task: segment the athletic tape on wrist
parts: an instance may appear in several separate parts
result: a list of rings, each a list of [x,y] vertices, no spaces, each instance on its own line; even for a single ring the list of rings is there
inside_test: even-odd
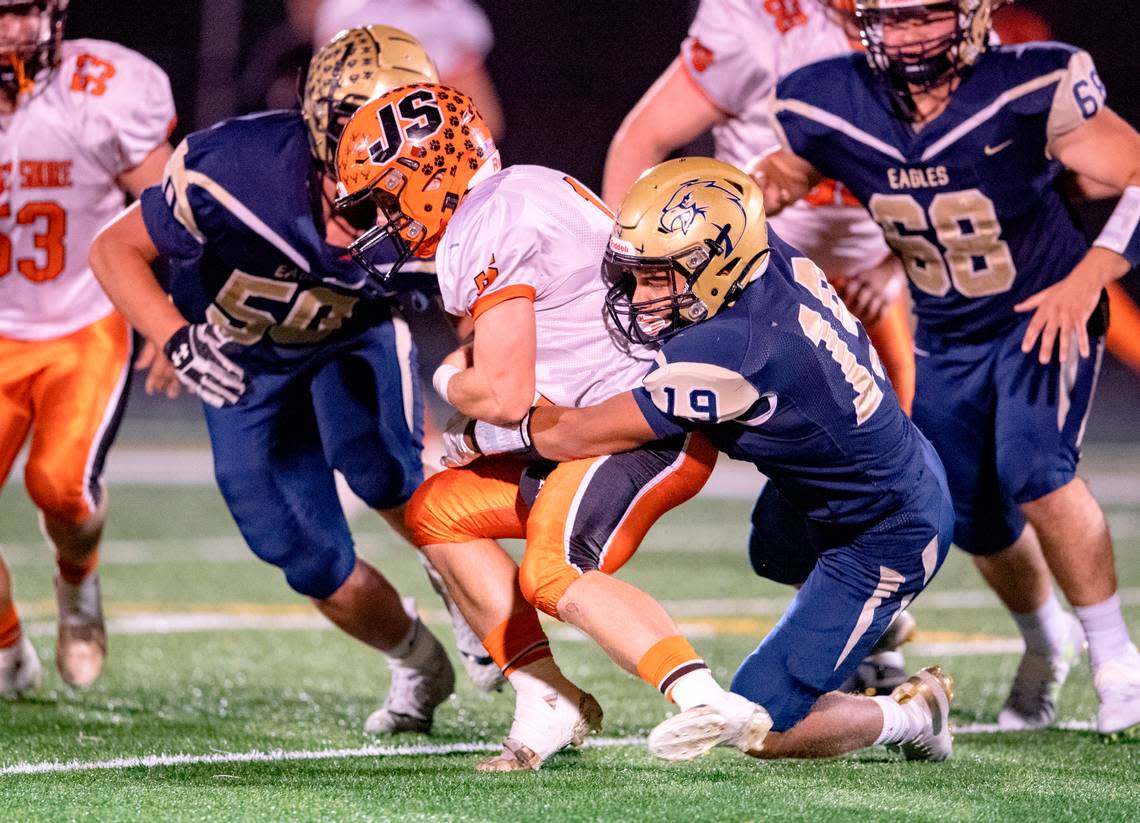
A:
[[[539,455],[531,443],[529,426],[532,409],[520,423],[509,426],[500,426],[482,421],[476,421],[472,435],[475,448],[484,455],[517,455],[532,459],[540,459]]]
[[[1111,216],[1093,245],[1108,249],[1124,256],[1133,268],[1140,264],[1140,186],[1133,185],[1126,187]]]
[[[447,402],[450,402],[448,395],[448,389],[451,379],[462,370],[455,366],[450,364],[442,364],[437,368],[433,374],[432,383],[438,395]]]

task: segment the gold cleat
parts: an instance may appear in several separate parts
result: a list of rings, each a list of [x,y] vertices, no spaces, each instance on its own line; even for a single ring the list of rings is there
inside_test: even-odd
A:
[[[914,704],[922,713],[925,722],[922,731],[910,740],[887,747],[901,752],[909,760],[926,760],[936,762],[947,759],[953,751],[953,737],[949,724],[950,706],[954,698],[954,679],[938,666],[931,666],[921,670],[891,692],[891,698],[901,705]]]

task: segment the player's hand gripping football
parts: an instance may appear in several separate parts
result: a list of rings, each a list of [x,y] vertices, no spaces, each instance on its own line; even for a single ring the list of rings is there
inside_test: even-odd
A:
[[[164,345],[164,352],[174,367],[179,380],[194,394],[213,407],[220,408],[236,404],[247,388],[244,370],[231,361],[221,350],[230,341],[221,330],[209,323],[187,324],[177,330]]]
[[[444,447],[443,465],[448,468],[456,468],[464,466],[472,462],[481,456],[481,452],[473,448],[470,433],[474,423],[473,419],[461,413],[456,413],[449,421],[442,435]]]
[[[1106,249],[1093,247],[1067,277],[1031,296],[1014,307],[1017,312],[1034,311],[1021,345],[1022,352],[1030,353],[1040,337],[1039,360],[1040,364],[1048,364],[1052,358],[1054,347],[1059,342],[1059,361],[1065,364],[1074,354],[1072,350],[1074,341],[1081,358],[1087,358],[1091,354],[1087,324],[1099,301],[1102,288],[1109,282],[1121,276],[1128,268],[1127,261],[1120,255]]]

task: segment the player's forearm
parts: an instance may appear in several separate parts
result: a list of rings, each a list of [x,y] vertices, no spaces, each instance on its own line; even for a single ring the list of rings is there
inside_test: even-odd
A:
[[[643,171],[665,159],[670,153],[690,142],[724,119],[724,115],[700,92],[678,57],[666,70],[625,118],[615,135],[608,151],[602,189],[603,200],[616,211],[628,190]]]
[[[615,211],[619,209],[625,194],[644,170],[662,161],[677,146],[671,146],[648,129],[638,127],[633,113],[616,133],[607,153],[602,188],[602,199]]]
[[[534,401],[535,388],[532,367],[529,379],[523,374],[488,374],[473,366],[456,373],[449,381],[447,387],[447,401],[464,415],[498,425],[516,424],[526,416]]]
[[[626,393],[596,406],[575,409],[543,406],[536,408],[531,414],[529,429],[532,445],[545,458],[560,462],[628,451],[657,438],[644,419],[630,395]],[[633,405],[633,414],[629,413],[629,405]]]
[[[132,326],[145,337],[161,347],[177,329],[186,324],[186,320],[172,304],[155,277],[151,265],[157,256],[157,251],[152,257],[134,235],[141,224],[141,216],[137,215],[137,226],[129,213],[137,210],[137,204],[98,233],[91,247],[89,261],[96,278],[116,308]]]

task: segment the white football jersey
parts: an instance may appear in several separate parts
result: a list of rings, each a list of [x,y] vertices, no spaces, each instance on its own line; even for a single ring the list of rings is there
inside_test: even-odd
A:
[[[444,78],[463,68],[465,62],[475,60],[482,61],[493,47],[493,36],[490,24],[482,10],[471,0],[324,0],[318,9],[314,24],[314,47],[320,48],[342,30],[352,27],[373,24],[382,24],[400,29],[417,38],[436,64],[440,74]]]
[[[817,0],[778,0],[761,3],[750,0],[703,0],[680,53],[690,77],[713,104],[728,116],[726,121],[713,129],[716,157],[745,170],[755,161],[781,146],[772,128],[769,106],[778,78],[804,65],[853,50],[841,24],[831,18]],[[807,197],[770,220],[778,235],[811,258],[829,275],[852,276],[878,262],[889,253],[880,229],[842,186],[828,180]]]
[[[110,42],[83,39],[63,42],[61,63],[42,90],[22,101],[15,112],[0,118],[0,335],[29,341],[64,336],[109,314],[113,308],[87,265],[89,247],[97,231],[124,207],[125,196],[116,179],[136,166],[169,137],[175,111],[168,79],[161,69],[132,50]]]
[[[546,167],[521,165],[508,168],[479,183],[460,203],[437,250],[436,264],[440,290],[448,313],[478,317],[485,310],[507,299],[521,297],[533,300],[536,322],[536,390],[558,406],[589,406],[641,384],[656,351],[630,342],[616,330],[605,311],[604,300],[607,288],[601,276],[601,265],[614,218],[594,193],[570,176]]]

